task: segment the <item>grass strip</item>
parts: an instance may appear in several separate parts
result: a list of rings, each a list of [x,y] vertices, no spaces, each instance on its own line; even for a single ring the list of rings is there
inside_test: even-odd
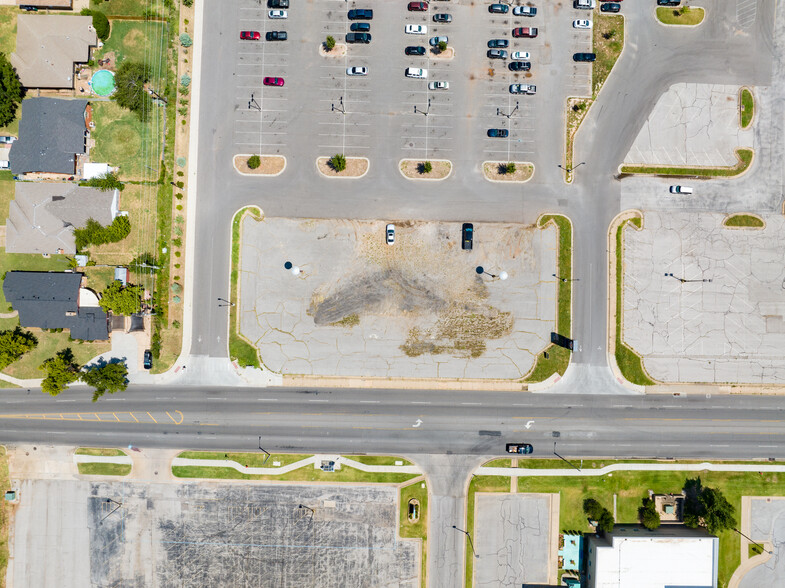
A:
[[[207,466],[172,466],[172,472],[175,477],[184,478],[242,479],[247,480],[279,481],[336,482],[352,482],[398,484],[419,476],[419,474],[375,473],[364,472],[344,465],[340,469],[333,472],[325,472],[320,469],[316,469],[312,464],[308,465],[287,473],[279,475],[254,475],[241,473],[232,468]]]
[[[754,112],[754,99],[751,91],[747,88],[742,88],[740,99],[740,125],[742,129],[747,129],[753,120]]]
[[[766,225],[763,220],[755,216],[747,214],[736,214],[727,218],[723,223],[724,226],[733,227],[739,227],[762,228]]]
[[[592,64],[592,98],[596,99],[598,94],[623,50],[625,34],[624,28],[625,24],[623,15],[611,15],[595,12],[593,30],[593,51],[596,55],[596,59]]]
[[[100,463],[78,463],[77,465],[79,474],[86,475],[98,475],[121,476],[126,476],[131,472],[132,466],[128,464]]]
[[[233,218],[232,227],[231,272],[230,277],[231,285],[230,300],[234,303],[230,308],[229,354],[232,360],[236,360],[241,367],[261,367],[259,358],[256,348],[241,335],[238,330],[237,316],[239,300],[238,290],[240,246],[240,229],[241,223],[247,213],[256,220],[262,219],[251,211],[257,207],[246,207],[237,212]]]
[[[705,16],[704,8],[683,6],[679,8],[662,7],[658,7],[656,13],[657,18],[661,23],[669,25],[697,25],[701,23]]]
[[[13,513],[11,504],[3,499],[0,508],[0,587],[6,587],[6,573],[9,557],[9,544],[10,522]],[[10,489],[11,487],[6,448],[0,445],[0,485],[6,489]]]
[[[421,540],[421,587],[425,588],[426,584],[427,556],[428,503],[428,495],[427,486],[424,481],[420,481],[400,489],[399,533],[402,538],[415,538]],[[419,517],[416,523],[408,519],[408,506],[411,499],[419,500]]]
[[[634,384],[646,386],[655,384],[644,371],[641,357],[622,342],[622,312],[623,262],[623,231],[629,221],[640,229],[641,223],[641,218],[634,218],[619,224],[616,235],[616,333],[615,358],[623,377]]]
[[[399,465],[408,466],[414,465],[411,462],[402,458],[393,456],[371,456],[367,455],[363,456],[359,455],[346,455],[347,458],[367,465],[388,466],[395,466],[397,461],[403,463]]]
[[[271,454],[268,459],[266,454],[258,452],[252,453],[217,452],[195,451],[186,451],[178,454],[177,458],[192,459],[217,460],[230,460],[242,465],[253,467],[281,467],[312,457],[312,454]],[[274,462],[280,463],[280,466],[273,466]]]
[[[629,165],[622,166],[621,171],[622,174],[651,174],[665,176],[688,176],[711,177],[731,177],[739,175],[745,171],[749,166],[753,157],[753,151],[750,149],[740,148],[735,151],[738,160],[736,165],[729,167],[673,167],[669,166],[645,165],[641,166]]]
[[[78,455],[101,456],[126,456],[125,452],[119,449],[109,448],[98,448],[80,447],[74,453]]]
[[[509,477],[489,476],[473,476],[468,488],[467,501],[467,508],[466,531],[470,533],[472,537],[475,537],[475,494],[478,492],[510,492],[511,482]],[[471,541],[467,535],[465,543],[465,586],[469,587],[473,586],[473,574],[474,550]]]

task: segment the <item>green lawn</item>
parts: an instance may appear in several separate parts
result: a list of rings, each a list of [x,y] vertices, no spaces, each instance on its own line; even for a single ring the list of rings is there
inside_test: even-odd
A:
[[[79,474],[88,475],[126,476],[131,472],[132,466],[128,464],[96,463],[79,463],[77,465]]]
[[[511,467],[511,459],[505,458],[495,459],[488,462],[482,464],[482,467]]]
[[[152,121],[142,123],[134,113],[120,107],[114,102],[94,102],[93,107],[93,119],[96,127],[90,134],[95,140],[95,146],[91,151],[91,160],[108,163],[114,167],[119,167],[119,175],[122,180],[158,179],[156,170],[159,166],[156,155],[160,138],[152,135],[159,125],[153,125]],[[161,116],[160,111],[156,109],[153,116]],[[152,171],[145,166],[152,167]],[[121,196],[121,203],[125,192]]]
[[[762,228],[766,225],[761,219],[755,216],[747,214],[736,214],[725,219],[723,226],[736,227]]]
[[[94,357],[111,349],[110,341],[83,342],[69,341],[69,334],[67,330],[57,333],[45,332],[35,327],[28,330],[34,334],[38,340],[37,347],[3,370],[5,374],[19,378],[44,378],[46,373],[38,368],[45,360],[53,356],[60,350],[70,347],[74,354],[75,361],[81,365],[85,364]]]
[[[426,587],[427,553],[428,505],[428,498],[427,485],[423,480],[404,487],[400,491],[400,504],[399,523],[400,537],[405,538],[421,538],[421,586]],[[411,499],[419,500],[419,517],[417,522],[410,522],[408,516],[408,506]]]
[[[261,219],[253,213],[254,208],[259,211],[257,207],[246,207],[236,213],[232,225],[232,261],[230,278],[231,282],[230,300],[236,304],[230,308],[229,353],[232,360],[237,360],[238,364],[243,367],[251,366],[257,368],[261,367],[260,361],[256,348],[240,335],[237,328],[237,305],[239,301],[238,291],[240,240],[240,224],[247,213],[257,220]]]
[[[409,461],[400,457],[390,456],[346,455],[345,457],[364,464],[366,465],[395,466],[397,461],[403,462],[402,466],[409,466],[413,464]]]
[[[93,58],[97,61],[109,53],[114,53],[115,59],[112,64],[116,69],[123,61],[128,60],[148,63],[154,68],[167,58],[165,54],[167,43],[165,37],[166,23],[151,21],[140,21],[112,20],[110,37],[104,42],[103,48],[95,51]]]
[[[736,148],[737,164],[731,167],[680,167],[658,166],[622,166],[621,171],[624,174],[653,174],[665,176],[689,176],[712,177],[731,177],[739,175],[745,171],[749,166],[753,157],[753,151],[750,149]]]
[[[80,447],[74,452],[78,455],[103,456],[108,456],[112,457],[119,456],[124,456],[127,454],[125,452],[119,449],[111,448],[100,448]]]
[[[16,23],[17,15],[20,13],[18,7],[14,6],[0,6],[0,52],[4,53],[8,59],[16,48],[16,36],[17,30]]]
[[[114,281],[114,267],[105,267],[92,266],[84,268],[83,272],[88,279],[87,283],[87,287],[98,293],[100,293]]]
[[[751,91],[747,88],[742,88],[740,99],[740,125],[742,128],[746,128],[751,124],[754,114],[754,99]]]
[[[474,516],[475,496],[476,492],[510,492],[511,482],[509,477],[491,476],[473,476],[468,488],[467,503],[467,521],[465,530],[471,533],[473,539],[476,535],[475,520]],[[465,587],[473,586],[473,565],[474,559],[471,544],[467,536],[465,548]],[[461,531],[453,530],[457,533]]]
[[[163,0],[153,0],[149,2],[142,2],[139,0],[111,0],[97,1],[93,0],[90,4],[90,9],[97,9],[103,12],[109,17],[118,16],[143,16],[145,9],[149,9],[160,14],[164,14]]]
[[[700,477],[703,485],[720,489],[731,504],[735,506],[738,521],[740,517],[741,496],[776,496],[785,495],[785,474],[768,473],[764,474],[740,472],[617,472],[611,476],[593,477],[568,477],[520,478],[518,488],[520,492],[551,492],[560,494],[560,530],[575,530],[587,532],[591,530],[582,509],[583,499],[591,497],[610,510],[613,506],[613,494],[617,495],[617,523],[637,523],[637,510],[650,488],[656,493],[680,492],[687,478]],[[740,563],[740,539],[738,534],[732,531],[726,531],[718,534],[720,541],[719,588],[726,587],[733,572]]]
[[[0,171],[0,224],[5,224],[9,214],[10,204],[15,196],[15,183],[13,180],[13,173],[10,171]]]
[[[705,16],[705,11],[699,7],[689,7],[685,6],[681,8],[658,7],[656,14],[658,20],[664,24],[675,25],[696,25],[701,23]]]
[[[226,459],[234,461],[241,465],[246,465],[250,467],[279,467],[273,466],[273,462],[280,462],[281,467],[311,457],[311,454],[272,454],[268,459],[266,454],[260,452],[248,453],[218,452],[194,451],[186,451],[179,454],[177,457],[187,459],[224,460]]]
[[[149,185],[126,184],[125,189],[121,192],[119,202],[120,209],[128,212],[132,230],[126,238],[118,242],[99,245],[90,245],[87,249],[92,260],[99,264],[121,265],[130,263],[136,257],[146,253],[152,254],[155,250],[155,242],[154,221],[156,213],[156,199],[157,187]]]
[[[599,13],[595,13],[593,31],[593,51],[596,55],[596,61],[591,64],[592,74],[592,97],[595,98],[606,80],[622,51],[624,44],[624,17],[620,15],[611,15]]]

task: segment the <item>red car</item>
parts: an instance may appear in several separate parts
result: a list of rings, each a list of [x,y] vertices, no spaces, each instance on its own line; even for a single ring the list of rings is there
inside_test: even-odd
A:
[[[538,36],[538,29],[534,27],[519,27],[512,30],[512,36],[517,38],[522,37],[534,38]]]
[[[266,86],[284,86],[284,78],[274,77],[265,77],[263,80],[263,84]]]
[[[240,36],[241,40],[260,40],[261,37],[259,31],[241,31]]]
[[[428,11],[428,2],[409,2],[408,7],[408,11]]]

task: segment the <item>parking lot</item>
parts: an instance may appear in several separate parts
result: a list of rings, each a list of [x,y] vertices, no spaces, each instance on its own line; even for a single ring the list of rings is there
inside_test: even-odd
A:
[[[591,49],[591,31],[572,29],[572,19],[591,17],[591,12],[543,3],[534,17],[488,13],[489,3],[466,4],[437,0],[425,12],[408,11],[405,0],[380,3],[345,2],[336,0],[313,3],[292,2],[286,19],[268,19],[267,7],[251,0],[240,1],[232,43],[236,43],[234,144],[238,153],[279,154],[310,168],[317,157],[340,153],[371,158],[372,166],[386,165],[394,169],[399,159],[448,159],[478,170],[482,161],[536,161],[548,150],[552,160],[561,160],[562,143],[552,138],[562,136],[565,97],[590,93],[591,64],[572,62],[572,53]],[[349,44],[345,56],[337,48],[332,55],[320,56],[319,47],[329,34],[341,45],[352,22],[369,22],[372,41],[368,44]],[[530,71],[512,72],[507,66],[511,59],[489,59],[485,53],[490,39],[508,40],[507,52],[529,52]],[[373,21],[349,21],[346,13],[353,8],[373,8]],[[512,95],[508,88],[513,83],[536,84],[536,95]],[[448,57],[431,52],[431,38],[448,36]],[[539,28],[537,38],[512,38],[512,28],[522,26]],[[428,79],[405,78],[406,67],[427,68]],[[288,41],[264,41],[266,32],[286,30]],[[239,30],[259,31],[262,40],[239,40]],[[284,77],[283,87],[262,85],[263,77]],[[427,26],[426,35],[404,33],[408,24]],[[426,47],[426,56],[405,55],[406,46]],[[351,67],[366,67],[367,76],[349,76],[345,71]],[[435,13],[450,13],[453,22],[437,23],[432,20]],[[506,129],[507,137],[488,138],[488,129]],[[428,89],[432,81],[448,82],[447,89]]]

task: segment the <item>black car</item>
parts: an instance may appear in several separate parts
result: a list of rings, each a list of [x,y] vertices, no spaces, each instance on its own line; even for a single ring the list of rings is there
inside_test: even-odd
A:
[[[266,33],[265,37],[267,41],[283,41],[287,40],[288,36],[286,31],[270,31]]]
[[[405,49],[405,54],[412,56],[422,56],[426,55],[426,51],[425,47],[419,46],[407,46]]]
[[[370,23],[362,22],[352,23],[350,27],[350,31],[357,32],[370,32]]]
[[[490,59],[507,59],[508,55],[507,51],[498,49],[489,49],[487,52],[487,57]]]
[[[444,13],[438,13],[433,15],[433,21],[439,23],[448,23],[452,22],[452,17],[450,14]]]
[[[505,39],[493,39],[489,40],[487,44],[488,48],[492,49],[507,48],[509,45],[509,41]]]
[[[679,6],[681,0],[657,0],[657,4],[660,6],[668,6],[672,7],[675,6]]]
[[[473,223],[463,223],[462,228],[462,250],[472,250],[473,244]]]
[[[619,13],[621,9],[621,5],[618,3],[608,2],[610,3],[603,3],[600,8],[601,12],[614,13]]]
[[[144,369],[149,370],[152,368],[153,357],[151,351],[152,350],[145,350],[144,352],[143,361],[143,365]]]
[[[526,443],[508,443],[505,447],[507,453],[523,454],[526,455],[533,453],[533,445]]]
[[[290,5],[289,0],[268,0],[268,7],[272,9],[288,9]]]
[[[487,136],[493,138],[507,138],[509,135],[509,131],[506,129],[488,129]]]
[[[529,71],[531,68],[531,62],[519,61],[514,61],[509,63],[508,68],[512,71]]]
[[[347,14],[349,20],[373,20],[373,9],[353,9],[348,11],[348,16]]]
[[[367,44],[370,43],[372,38],[370,33],[348,33],[345,37],[346,43],[350,44],[359,43]]]
[[[489,6],[489,13],[505,14],[508,12],[509,8],[507,4],[494,3]]]
[[[575,53],[573,56],[573,60],[577,62],[592,62],[596,60],[596,53]]]

